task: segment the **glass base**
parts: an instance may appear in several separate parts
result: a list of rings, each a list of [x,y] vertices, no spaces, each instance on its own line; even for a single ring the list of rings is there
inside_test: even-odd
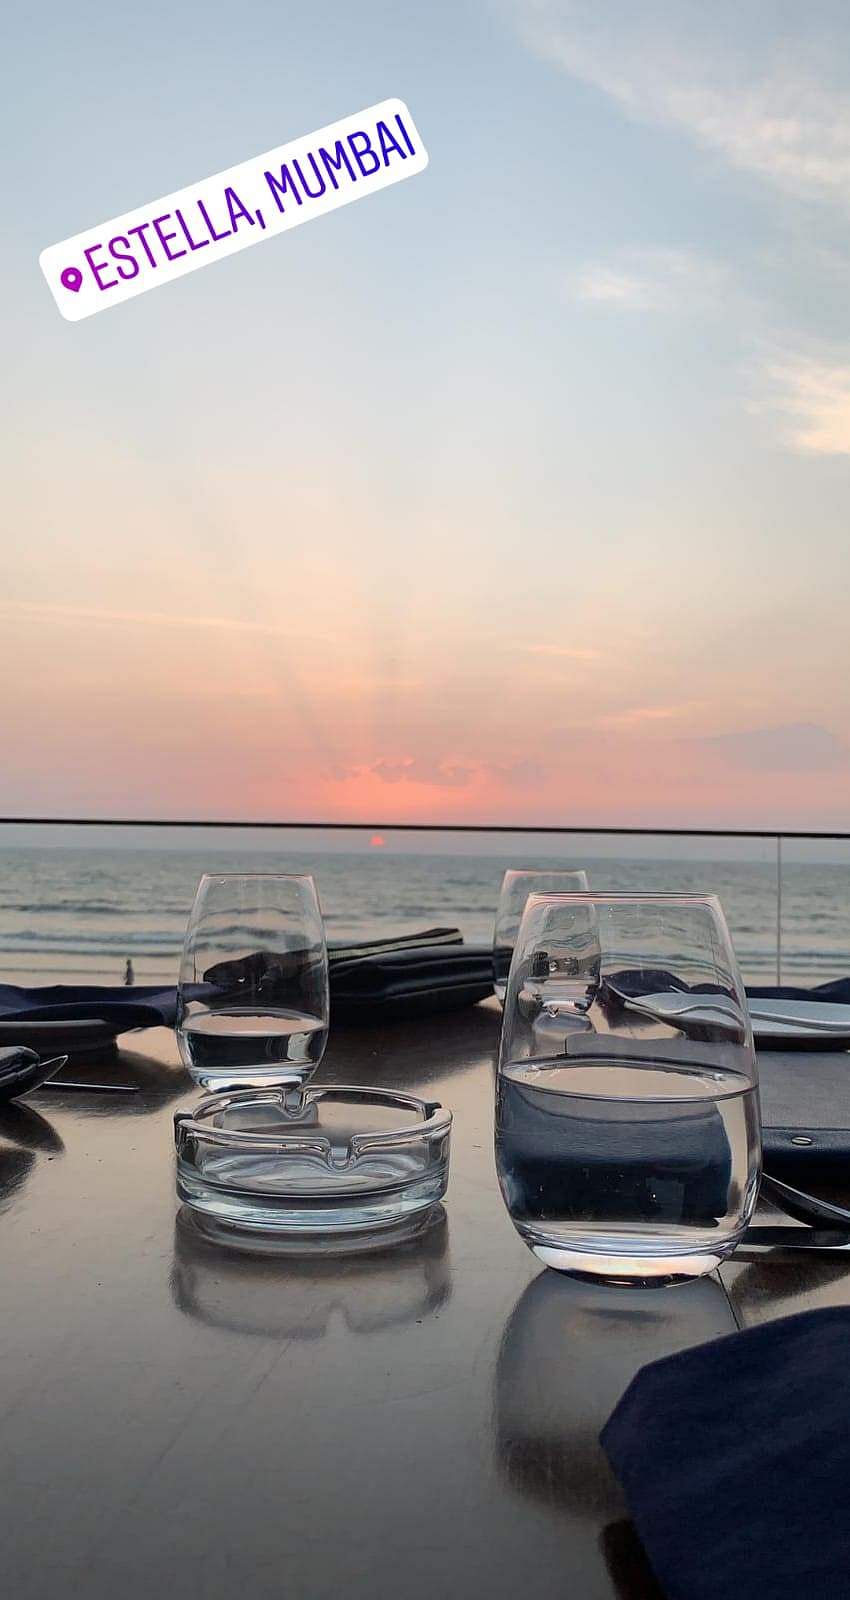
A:
[[[316,1071],[316,1062],[286,1062],[235,1069],[203,1069],[191,1066],[186,1067],[190,1076],[198,1086],[208,1092],[227,1093],[253,1089],[259,1090],[289,1086],[304,1086]]]
[[[444,1196],[448,1173],[443,1165],[412,1183],[384,1190],[318,1194],[308,1198],[287,1194],[262,1193],[238,1186],[239,1176],[232,1161],[230,1165],[230,1190],[209,1182],[184,1162],[177,1161],[177,1192],[182,1202],[219,1223],[257,1231],[316,1239],[327,1235],[379,1230],[430,1211]],[[288,1167],[283,1167],[283,1178],[289,1178]]]
[[[445,1207],[438,1202],[425,1210],[413,1213],[400,1219],[366,1228],[342,1229],[334,1233],[306,1234],[280,1232],[263,1228],[248,1227],[192,1208],[187,1202],[178,1213],[178,1225],[186,1235],[189,1230],[220,1247],[242,1253],[288,1258],[305,1256],[311,1259],[377,1252],[416,1240],[446,1227]]]
[[[709,1242],[685,1243],[675,1237],[657,1237],[649,1239],[644,1235],[611,1234],[606,1238],[560,1238],[544,1231],[519,1225],[518,1232],[537,1259],[552,1269],[586,1281],[638,1287],[664,1287],[696,1280],[715,1270],[734,1250],[741,1234]]]

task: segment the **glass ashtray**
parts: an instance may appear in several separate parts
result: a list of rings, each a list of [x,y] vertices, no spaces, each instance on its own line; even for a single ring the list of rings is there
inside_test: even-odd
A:
[[[178,1196],[199,1215],[244,1233],[287,1238],[304,1245],[361,1238],[366,1242],[376,1231],[394,1233],[400,1224],[421,1225],[445,1194],[448,1179],[451,1114],[439,1105],[389,1089],[283,1083],[274,1087],[214,1093],[174,1117]]]

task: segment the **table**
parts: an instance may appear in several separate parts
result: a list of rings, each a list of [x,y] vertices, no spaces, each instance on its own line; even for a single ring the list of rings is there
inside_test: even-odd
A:
[[[492,1159],[492,1091],[499,1013],[487,1004],[425,1021],[335,1030],[319,1076],[325,1081],[391,1084],[440,1099],[456,1113],[446,1221],[417,1243],[353,1259],[292,1263],[224,1252],[205,1241],[178,1215],[173,1176],[172,1111],[195,1095],[165,1029],[125,1036],[115,1058],[73,1064],[73,1077],[140,1084],[139,1094],[84,1095],[54,1087],[0,1113],[0,1167],[2,1542],[6,1590],[18,1600],[43,1600],[64,1586],[85,1597],[287,1600],[439,1600],[450,1595],[536,1600],[657,1595],[596,1436],[635,1370],[656,1357],[764,1318],[848,1299],[850,1262],[811,1256],[728,1264],[719,1275],[676,1289],[643,1291],[587,1286],[543,1270],[515,1234],[500,1201]],[[765,1086],[780,1081],[778,1056]]]

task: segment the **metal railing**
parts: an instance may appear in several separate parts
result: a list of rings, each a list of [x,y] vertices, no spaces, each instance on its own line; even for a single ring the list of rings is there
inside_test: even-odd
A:
[[[385,821],[301,820],[122,817],[78,817],[10,815],[0,817],[0,826],[12,825],[93,826],[163,828],[203,828],[207,829],[331,831],[415,833],[582,835],[652,837],[732,838],[771,840],[850,840],[850,831],[774,829],[730,829],[706,827],[665,827],[516,823],[437,823]]]

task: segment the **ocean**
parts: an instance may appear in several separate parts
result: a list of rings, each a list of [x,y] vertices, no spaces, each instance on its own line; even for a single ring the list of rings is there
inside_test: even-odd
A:
[[[0,982],[27,984],[58,982],[122,983],[128,957],[137,983],[176,983],[179,954],[197,880],[203,871],[285,871],[312,873],[318,885],[329,940],[385,936],[439,926],[459,927],[468,943],[489,944],[502,872],[508,865],[586,867],[591,888],[718,893],[726,912],[746,980],[773,984],[776,978],[776,869],[770,861],[608,859],[497,855],[419,854],[372,849],[367,853],[309,853],[299,850],[29,848],[0,849]],[[850,864],[787,862],[783,870],[782,977],[786,983],[812,984],[850,974]]]

